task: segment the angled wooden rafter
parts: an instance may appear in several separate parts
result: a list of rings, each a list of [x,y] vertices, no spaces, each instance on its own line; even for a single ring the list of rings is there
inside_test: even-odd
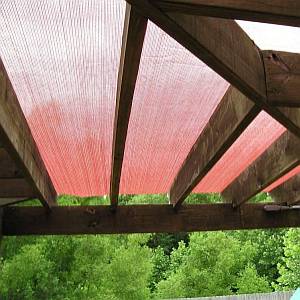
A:
[[[195,15],[189,15],[179,12],[174,12],[162,11],[149,0],[126,0],[133,5],[143,14],[187,49],[235,87],[289,130],[300,137],[300,122],[299,117],[290,111],[280,108],[275,107],[268,102],[267,98],[265,76],[265,70],[261,51],[235,21],[231,20],[211,18]]]
[[[48,208],[55,205],[56,197],[56,192],[46,168],[38,150],[37,146],[34,140],[15,93],[2,62],[0,60],[0,137],[1,143],[16,165],[23,175],[25,179],[0,179],[8,181],[5,184],[1,183],[4,189],[2,197],[7,198],[6,194],[19,194],[11,197],[23,197],[23,193],[27,198],[28,194],[38,197],[43,205]],[[10,191],[7,190],[9,185],[11,187]],[[17,180],[20,186],[17,186]]]
[[[300,174],[297,174],[272,190],[270,193],[271,196],[274,200],[275,201],[279,203],[285,203],[289,205],[297,204],[300,203]]]
[[[237,0],[152,0],[152,2],[165,11],[177,11],[188,14],[232,19],[245,20],[259,22],[279,24],[293,26],[300,26],[300,4],[298,1],[290,0],[267,0],[263,1],[243,0],[235,1]]]
[[[127,3],[123,33],[121,56],[118,77],[116,103],[113,138],[112,158],[112,162],[110,182],[110,196],[111,206],[114,210],[118,203],[118,198],[121,175],[126,139],[132,103],[139,66],[143,43],[147,26],[147,19],[136,11],[136,9]]]
[[[266,82],[268,102],[273,105],[279,106],[292,107],[300,107],[300,54],[296,53],[292,53],[276,51],[273,51],[262,51],[264,62],[266,74]]]
[[[239,209],[233,210],[231,204],[221,204],[211,204],[191,205],[183,206],[179,211],[175,212],[172,205],[146,205],[120,206],[113,214],[109,206],[69,206],[54,207],[51,214],[45,214],[41,207],[5,207],[3,217],[3,235],[16,235],[65,234],[108,234],[131,233],[166,232],[183,232],[217,230],[251,229],[258,228],[270,228],[293,227],[300,226],[300,210],[292,210],[276,212],[267,212],[265,204],[246,204]]]
[[[300,139],[294,135],[287,131],[280,136],[263,154],[244,171],[222,192],[222,196],[225,202],[231,202],[234,207],[238,206],[247,201],[284,175],[300,164]]]
[[[261,110],[255,104],[237,90],[231,86],[227,91],[204,129],[191,149],[186,159],[180,169],[171,187],[169,195],[171,203],[177,208],[200,181],[229,148],[244,130],[258,114]]]

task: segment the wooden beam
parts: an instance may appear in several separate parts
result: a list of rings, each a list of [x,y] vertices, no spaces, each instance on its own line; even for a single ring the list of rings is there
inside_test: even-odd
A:
[[[11,158],[7,152],[4,148],[0,148],[0,178],[22,178],[23,176],[22,172],[21,171],[16,165]]]
[[[229,20],[212,18],[194,15],[188,15],[176,12],[164,12],[148,0],[127,0],[148,18],[210,67],[217,73],[225,79],[279,122],[295,134],[300,137],[300,121],[298,116],[289,111],[283,111],[270,105],[267,100],[264,65],[260,50],[240,27],[235,21]]]
[[[177,208],[202,179],[229,148],[239,136],[258,114],[261,110],[255,104],[233,87],[229,88],[218,106],[204,129],[191,149],[187,157],[181,167],[170,189],[170,202]]]
[[[0,179],[0,206],[1,204],[1,198],[37,198],[37,196],[34,190],[28,183],[25,179],[21,178],[7,178],[5,179]]]
[[[3,232],[3,210],[0,206],[0,245],[1,247],[1,243]],[[1,259],[1,255],[0,257]]]
[[[270,192],[271,197],[277,202],[280,203],[285,203],[289,205],[300,203],[300,174],[297,174],[274,189]]]
[[[234,19],[268,23],[278,24],[292,26],[300,26],[300,5],[299,1],[291,0],[268,0],[262,1],[254,0],[238,0],[240,1],[232,0],[151,0],[163,10],[170,12],[179,12],[187,14],[208,16],[213,17]]]
[[[132,103],[139,66],[143,43],[147,26],[147,19],[138,13],[135,8],[128,4],[126,4],[126,10],[120,62],[118,77],[116,102],[113,137],[112,162],[110,188],[110,196],[112,209],[115,209],[118,203],[118,198],[120,181],[125,147],[127,133]]]
[[[296,107],[300,107],[300,54],[283,52],[275,51],[262,51],[263,55],[266,73],[266,82],[267,88],[268,102],[273,105],[279,106]]]
[[[27,181],[34,191],[34,194],[40,199],[44,206],[48,207],[48,208],[55,204],[56,197],[56,193],[48,173],[39,152],[21,108],[15,93],[2,62],[0,60],[0,138],[3,145],[25,177]]]
[[[300,164],[300,139],[289,132],[285,132],[253,163],[243,172],[221,193],[223,198],[227,202],[232,202],[233,206],[237,206],[247,201],[258,193],[263,190],[278,179]]]
[[[250,229],[261,228],[295,227],[300,226],[300,211],[296,210],[276,212],[266,212],[263,204],[247,204],[239,209],[232,209],[230,204],[205,204],[200,205],[194,205],[182,206],[181,211],[175,212],[172,205],[149,205],[121,206],[113,213],[109,206],[92,206],[54,207],[50,213],[45,213],[41,207],[13,207],[9,206],[4,208],[3,224],[3,235],[43,235],[52,234],[56,235],[63,234],[108,234],[131,233],[170,232],[184,232],[218,230]]]
[[[26,201],[31,200],[34,198],[32,197],[16,197],[12,198],[0,198],[0,207],[5,207],[3,206],[11,205]]]

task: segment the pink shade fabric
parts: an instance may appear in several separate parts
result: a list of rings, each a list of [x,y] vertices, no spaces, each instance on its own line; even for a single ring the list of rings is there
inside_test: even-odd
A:
[[[108,194],[109,188],[109,179],[111,167],[112,136],[118,67],[120,54],[125,5],[124,0],[92,0],[88,1],[68,0],[13,0],[0,2],[0,55],[6,67],[19,99],[20,103],[58,193],[84,196]],[[130,194],[153,193],[164,193],[168,191],[174,178],[191,147],[205,126],[229,85],[229,84],[162,31],[150,22],[147,29],[134,98],[125,152],[120,192]],[[194,192],[220,192],[271,144],[285,129],[265,113],[261,113],[218,163],[196,188]]]

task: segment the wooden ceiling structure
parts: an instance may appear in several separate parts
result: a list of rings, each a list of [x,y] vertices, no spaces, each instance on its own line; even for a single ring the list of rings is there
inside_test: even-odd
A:
[[[57,194],[22,111],[3,64],[0,65],[0,200],[2,216],[3,235],[50,234],[78,234],[191,231],[210,230],[283,227],[300,226],[300,211],[295,204],[300,203],[300,176],[296,175],[269,192],[275,202],[267,205],[246,203],[251,198],[300,164],[300,54],[260,50],[234,20],[236,19],[294,26],[300,27],[300,2],[291,0],[266,0],[262,1],[244,0],[239,1],[215,0],[127,0],[117,90],[113,138],[110,190],[111,206],[59,206],[56,202]],[[231,84],[206,126],[199,136],[182,165],[169,191],[170,205],[118,205],[119,188],[128,126],[135,87],[148,19],[153,22]],[[262,109],[288,129],[264,153],[232,182],[221,194],[225,204],[183,205],[185,199],[239,137]],[[31,198],[38,198],[44,207],[16,206],[11,205]]]

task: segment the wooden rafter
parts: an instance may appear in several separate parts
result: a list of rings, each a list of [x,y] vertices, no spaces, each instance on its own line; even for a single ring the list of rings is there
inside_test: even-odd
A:
[[[285,182],[278,186],[270,192],[271,197],[277,202],[280,203],[286,203],[289,205],[300,203],[300,175],[298,174],[297,174]]]
[[[224,201],[233,203],[233,206],[237,206],[245,202],[264,189],[281,177],[300,164],[300,139],[289,132],[285,132],[253,163],[232,182],[222,193]]]
[[[134,91],[137,77],[144,38],[147,26],[147,19],[138,13],[135,8],[128,4],[126,7],[125,21],[124,25],[120,63],[118,76],[117,91],[114,125],[112,156],[112,162],[110,188],[110,197],[112,209],[115,209],[118,203],[118,198],[121,174],[127,133]]]
[[[16,165],[11,158],[7,152],[4,148],[0,148],[0,179],[7,178],[22,178],[24,177],[21,171]]]
[[[133,5],[143,14],[210,67],[264,110],[293,133],[300,137],[300,130],[299,117],[292,112],[272,106],[267,100],[264,65],[261,52],[249,37],[239,26],[236,22],[231,20],[211,18],[195,15],[189,15],[179,12],[173,12],[163,11],[148,0],[126,0]]]
[[[173,183],[169,194],[171,203],[177,208],[183,202],[186,197],[229,148],[244,130],[252,121],[256,117],[260,110],[253,102],[249,100],[235,88],[229,87],[226,93],[218,106],[204,129],[191,149],[187,157],[179,171]]]
[[[284,52],[274,51],[262,51],[263,55],[266,73],[266,84],[267,88],[268,102],[274,105],[281,106],[300,107],[300,54]]]
[[[151,0],[162,9],[166,11],[177,11],[189,14],[233,19],[254,21],[259,22],[279,24],[293,26],[300,26],[300,5],[299,1],[289,0],[266,0],[264,1],[242,0],[169,0]]]
[[[47,214],[39,207],[8,207],[4,208],[3,222],[3,235],[9,235],[72,234],[96,234],[119,233],[174,232],[185,232],[196,231],[219,230],[290,227],[300,226],[300,211],[296,210],[275,212],[266,212],[264,204],[247,204],[239,209],[233,210],[231,204],[211,204],[194,205],[182,206],[181,210],[175,212],[172,205],[149,205],[121,206],[113,213],[109,206],[71,206],[53,207],[51,214]]]
[[[26,120],[22,111],[15,93],[2,62],[0,62],[0,139],[2,144],[24,176],[31,190],[35,196],[41,200],[42,204],[48,208],[55,204],[56,198],[56,193],[49,175],[41,157]],[[24,188],[24,182],[22,182],[22,188]],[[9,184],[15,185],[10,182]],[[13,189],[11,192],[14,193]]]

